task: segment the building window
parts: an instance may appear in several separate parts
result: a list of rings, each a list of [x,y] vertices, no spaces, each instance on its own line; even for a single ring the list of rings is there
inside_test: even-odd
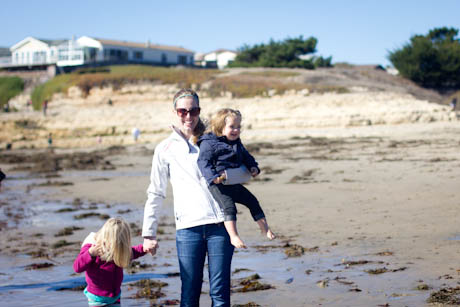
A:
[[[143,52],[141,51],[134,51],[133,54],[133,58],[136,60],[142,60],[143,58]]]
[[[187,57],[183,55],[178,55],[178,64],[181,65],[186,65],[187,63]]]
[[[164,53],[162,53],[161,58],[161,62],[164,64],[168,63],[167,62],[167,55]]]

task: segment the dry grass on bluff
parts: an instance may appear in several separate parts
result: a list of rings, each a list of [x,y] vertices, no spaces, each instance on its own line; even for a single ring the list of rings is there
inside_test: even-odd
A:
[[[264,97],[294,92],[313,93],[323,93],[328,92],[345,93],[359,91],[387,91],[412,94],[415,98],[441,103],[448,103],[448,97],[444,97],[435,91],[421,88],[410,81],[397,76],[390,75],[379,67],[369,66],[339,66],[331,68],[319,68],[314,70],[270,68],[234,68],[224,70],[168,67],[157,67],[137,65],[123,65],[79,70],[71,74],[59,75],[42,85],[36,87],[32,95],[33,104],[35,109],[40,109],[44,99],[50,99],[54,93],[66,93],[70,87],[75,86],[80,88],[84,96],[88,95],[91,89],[111,86],[115,91],[127,84],[149,83],[158,84],[176,84],[180,87],[191,87],[210,97],[230,96],[234,98],[248,98],[258,96]]]

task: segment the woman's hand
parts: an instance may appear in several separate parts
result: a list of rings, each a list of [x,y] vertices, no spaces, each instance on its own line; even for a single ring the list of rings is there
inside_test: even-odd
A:
[[[146,253],[150,253],[152,256],[156,254],[156,251],[159,246],[159,245],[156,239],[152,237],[148,238],[144,238],[143,247],[143,251]]]
[[[91,256],[94,257],[102,255],[103,252],[102,247],[101,245],[97,244],[93,244],[88,250]]]
[[[251,167],[250,172],[252,176],[252,177],[256,177],[259,173],[259,170],[255,167]]]

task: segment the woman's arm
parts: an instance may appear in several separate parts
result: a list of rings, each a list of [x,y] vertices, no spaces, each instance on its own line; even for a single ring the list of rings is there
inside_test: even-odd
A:
[[[161,206],[166,196],[166,194],[169,176],[169,165],[160,157],[164,149],[156,147],[152,162],[152,166],[149,186],[147,190],[147,200],[145,204],[144,211],[143,225],[142,236],[151,239],[155,239],[158,225],[158,207]]]

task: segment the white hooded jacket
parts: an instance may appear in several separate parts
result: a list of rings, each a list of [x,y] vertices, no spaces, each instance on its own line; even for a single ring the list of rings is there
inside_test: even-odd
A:
[[[142,235],[144,237],[155,237],[158,225],[158,209],[162,204],[166,196],[166,190],[170,179],[173,191],[174,207],[174,212],[176,225],[176,229],[181,229],[208,224],[224,222],[223,213],[217,202],[213,198],[208,189],[207,182],[201,174],[197,164],[197,160],[199,153],[199,147],[191,143],[179,134],[173,126],[173,131],[171,135],[156,146],[153,158],[150,180],[150,184],[147,190],[147,199],[144,210],[144,217]]]

